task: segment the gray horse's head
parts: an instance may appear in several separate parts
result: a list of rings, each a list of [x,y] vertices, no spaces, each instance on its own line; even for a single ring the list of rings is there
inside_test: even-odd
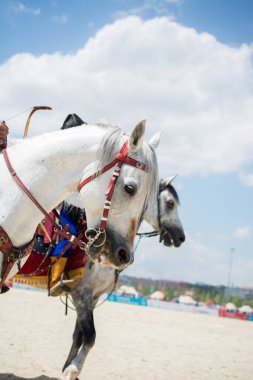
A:
[[[175,189],[171,183],[175,177],[169,177],[160,181],[160,186],[159,190],[158,203],[160,218],[159,222],[160,226],[160,232],[159,230],[160,239],[165,246],[172,246],[179,247],[185,240],[185,236],[183,228],[181,222],[179,218],[178,211],[179,200],[178,195]]]

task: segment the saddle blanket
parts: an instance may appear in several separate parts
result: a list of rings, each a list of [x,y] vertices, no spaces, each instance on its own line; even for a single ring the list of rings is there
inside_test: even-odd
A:
[[[41,264],[45,256],[39,253],[32,251],[26,262],[23,266],[20,273],[15,275],[12,279],[14,283],[18,283],[40,288],[47,289],[48,285],[48,268],[51,263],[57,258],[55,257],[49,257]],[[57,270],[59,270],[59,279],[64,270],[69,279],[79,279],[84,276],[85,266],[87,260],[87,256],[80,248],[76,247],[77,248],[73,248],[68,258],[61,258],[57,263]],[[36,269],[41,265],[40,269],[37,273]],[[35,275],[30,275],[35,272],[36,271]]]

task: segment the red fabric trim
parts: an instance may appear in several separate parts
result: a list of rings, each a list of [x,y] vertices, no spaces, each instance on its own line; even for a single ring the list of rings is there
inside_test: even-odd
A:
[[[67,260],[66,271],[70,271],[74,269],[84,268],[87,260],[87,256],[84,251],[77,246],[72,248],[71,253]],[[43,259],[44,259],[44,255],[32,251],[28,259],[22,268],[22,274],[28,275],[36,271],[36,270],[40,265]],[[51,256],[45,260],[45,261],[38,272],[36,272],[35,277],[46,276],[47,274],[47,269],[51,263]],[[81,228],[81,233],[77,236],[85,242],[89,241],[86,239],[85,234],[87,227],[86,222],[84,222]],[[57,260],[61,254],[55,257]],[[44,237],[45,239],[45,234]]]
[[[45,228],[48,233],[48,234],[52,239],[54,232],[54,226],[51,221],[47,217],[45,220]],[[51,242],[48,238],[46,234],[44,234],[44,243],[49,243]],[[52,211],[48,214],[54,219],[54,217],[55,217],[53,212]]]
[[[37,267],[38,268],[42,261],[44,257],[44,255],[36,253],[37,252],[32,251],[29,257],[26,262],[23,266],[22,269],[22,274],[27,275],[28,275],[36,271]],[[37,271],[36,276],[43,276],[47,275],[46,269],[48,268],[51,263],[50,257],[45,260],[45,261],[38,272]],[[44,272],[41,271],[45,270],[44,271]]]
[[[86,264],[87,260],[87,255],[84,254],[84,251],[83,251],[78,247],[74,248],[73,248],[67,262],[66,269],[67,272],[78,268],[84,268]]]
[[[22,258],[30,254],[32,250],[34,239],[30,242],[22,247],[14,247],[9,237],[2,227],[0,225],[0,249],[4,256],[4,259],[2,265],[2,272],[1,274],[0,289],[10,272],[12,268],[17,260],[17,256],[9,256],[9,252],[21,249],[23,250],[23,254]]]

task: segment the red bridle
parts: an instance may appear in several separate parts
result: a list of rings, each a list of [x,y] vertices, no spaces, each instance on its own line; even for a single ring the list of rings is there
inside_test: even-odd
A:
[[[113,167],[116,166],[105,194],[106,198],[104,203],[104,207],[100,225],[98,230],[91,229],[87,231],[88,243],[83,242],[80,238],[73,235],[68,231],[68,226],[63,227],[56,222],[36,199],[19,178],[12,166],[7,153],[7,149],[2,150],[3,155],[7,166],[13,178],[20,188],[22,189],[35,205],[53,225],[57,233],[63,238],[68,240],[69,244],[73,244],[73,246],[79,246],[86,254],[91,245],[95,245],[97,247],[103,245],[106,238],[105,230],[111,205],[111,201],[117,180],[120,174],[121,167],[125,163],[147,172],[146,165],[128,156],[129,149],[127,140],[123,145],[119,153],[117,154],[115,159],[100,170],[94,173],[81,182],[78,187],[79,193],[83,186],[84,186]],[[0,289],[11,269],[9,265],[8,272],[2,273],[0,280]],[[101,234],[103,237],[102,242],[96,245],[94,244]],[[1,250],[6,258],[5,254],[6,250],[2,245]],[[22,251],[22,248],[17,248],[12,245],[13,249]],[[64,254],[65,250],[58,256],[59,258]],[[88,233],[91,231],[95,232],[91,235]],[[14,260],[12,266],[13,266],[15,262]]]
[[[122,165],[126,163],[137,168],[141,170],[146,171],[146,165],[132,158],[127,156],[129,150],[128,145],[128,140],[123,145],[119,153],[117,154],[115,159],[100,170],[91,175],[81,182],[78,187],[79,193],[83,186],[84,186],[93,180],[113,167],[116,166],[111,179],[108,187],[105,193],[106,198],[104,204],[103,214],[101,220],[100,226],[99,228],[100,234],[104,234],[109,213],[111,205],[111,201],[117,180],[119,176]]]

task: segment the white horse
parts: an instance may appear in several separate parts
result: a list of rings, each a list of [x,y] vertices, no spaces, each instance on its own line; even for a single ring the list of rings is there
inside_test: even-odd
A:
[[[117,127],[110,125],[92,125],[54,132],[21,141],[8,149],[10,160],[18,175],[29,190],[44,208],[48,212],[57,206],[64,200],[77,193],[78,186],[82,180],[114,159],[128,138],[129,156],[145,164],[147,172],[124,163],[112,197],[112,203],[106,230],[106,242],[100,247],[92,246],[91,251],[93,257],[97,257],[108,250],[114,254],[110,255],[111,265],[117,268],[122,268],[133,260],[133,243],[140,217],[146,209],[146,213],[156,205],[156,197],[158,186],[158,172],[156,158],[154,150],[159,144],[159,138],[157,134],[148,144],[143,142],[145,123],[139,122],[128,137]],[[7,168],[2,155],[0,156],[0,225],[8,235],[15,247],[20,247],[32,240],[36,227],[43,217],[41,212],[15,183]],[[86,211],[89,228],[98,229],[104,207],[104,195],[110,181],[114,168],[92,181],[81,189],[79,203]],[[3,255],[0,248],[0,275],[2,271]],[[7,278],[12,277],[17,271],[16,264]]]
[[[87,261],[85,269],[85,273],[81,283],[71,290],[71,294],[77,314],[77,318],[74,332],[72,345],[61,376],[60,380],[75,380],[80,374],[88,354],[95,343],[96,335],[94,320],[94,310],[101,295],[107,292],[112,292],[115,288],[118,277],[120,271],[113,268],[95,264],[93,265]],[[178,213],[179,198],[175,189],[171,183],[174,178],[170,177],[160,181],[158,197],[158,212],[154,209],[151,218],[144,213],[143,217],[156,231],[164,245],[178,247],[184,242],[185,238],[184,231]]]

